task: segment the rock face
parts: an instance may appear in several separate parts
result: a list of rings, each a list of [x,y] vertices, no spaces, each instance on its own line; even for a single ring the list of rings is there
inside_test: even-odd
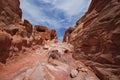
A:
[[[32,25],[28,20],[24,20],[23,26],[25,26],[25,30],[27,31],[27,35],[29,38],[32,34]]]
[[[42,45],[47,40],[57,39],[56,31],[54,30],[50,30],[46,27],[37,25],[33,30],[33,28],[32,24],[27,20],[22,21],[22,12],[20,8],[20,4],[19,0],[12,0],[14,1],[8,0],[0,0],[0,62],[1,62],[5,63],[7,58],[9,57],[9,53],[14,54],[17,52],[18,53],[24,49],[37,45]],[[4,56],[6,57],[3,57]]]
[[[43,40],[48,40],[57,39],[56,31],[54,30],[50,30],[45,26],[35,25],[34,28],[34,34],[36,35],[40,35]]]
[[[10,0],[1,0],[0,3],[0,22],[4,22],[2,23],[7,24],[15,23],[20,21],[22,16],[22,12],[20,8],[19,9],[20,4],[19,0],[12,1]]]
[[[22,18],[22,13],[20,7],[19,9],[20,4],[19,0],[0,0],[0,80],[55,80],[100,80],[98,79],[105,80],[119,80],[120,78],[120,0],[92,0],[92,1],[87,13],[77,22],[75,27],[70,27],[66,32],[64,37],[64,41],[69,43],[62,43],[57,40],[56,30],[49,30],[46,26],[36,25],[33,27],[31,23],[27,20],[22,21],[21,16]],[[77,59],[82,60],[80,61],[76,61],[75,59]],[[72,44],[67,44],[70,43]],[[6,64],[1,64],[4,63]]]
[[[11,46],[12,38],[9,34],[4,31],[0,31],[0,62],[5,63],[6,58],[9,57],[9,51]]]
[[[10,49],[12,39],[10,35],[4,31],[2,31],[4,32],[0,31],[0,44],[1,48],[0,46],[0,51],[4,51],[9,50],[9,47]]]
[[[106,70],[105,66],[105,64],[109,64],[110,66],[112,65],[116,65],[120,67],[120,61],[119,63],[120,57],[119,58],[120,54],[120,0],[92,0],[92,1],[88,10],[84,16],[79,20],[77,21],[76,25],[73,29],[71,28],[68,29],[65,33],[63,41],[69,42],[69,43],[73,44],[75,48],[74,47],[75,52],[73,55],[74,58],[76,59],[80,59],[85,60],[85,63],[88,60],[100,63],[102,63],[104,67],[102,69],[104,72],[104,70],[108,71],[106,73],[102,72],[106,75],[108,75],[108,79],[111,80],[119,80],[118,76],[120,76],[120,75],[114,73],[119,73],[120,73],[120,72],[117,67],[115,70],[115,72],[111,69],[112,67],[110,67],[110,70]],[[108,80],[102,76],[100,76],[99,76],[99,72],[98,72],[95,73],[101,78],[101,80]],[[116,76],[112,77],[114,76],[111,77],[111,74]],[[95,68],[93,69],[97,69],[99,68]],[[101,70],[96,70],[99,71]]]
[[[71,36],[69,35],[74,31],[74,27],[71,27],[67,29],[65,33],[63,41],[65,42],[69,42]]]

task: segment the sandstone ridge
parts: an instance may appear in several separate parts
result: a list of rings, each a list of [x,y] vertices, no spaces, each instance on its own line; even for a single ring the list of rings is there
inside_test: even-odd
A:
[[[119,71],[120,63],[120,1],[118,0],[92,0],[88,10],[84,16],[76,22],[76,26],[74,27],[72,27],[67,30],[66,31],[64,37],[63,42],[66,42],[71,43],[74,47],[75,54],[74,52],[73,56],[74,58],[80,60],[81,60],[87,65],[91,67],[98,77],[102,80],[119,80],[120,78],[120,69]],[[119,74],[116,74],[117,73]]]

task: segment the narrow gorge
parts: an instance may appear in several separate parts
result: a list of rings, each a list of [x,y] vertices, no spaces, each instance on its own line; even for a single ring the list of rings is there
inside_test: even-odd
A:
[[[36,24],[34,27],[30,21],[26,19],[22,22],[22,11],[20,7],[20,1],[18,0],[0,0],[0,80],[120,80],[120,0],[92,0],[87,12],[77,21],[75,26],[73,27],[69,27],[65,32],[64,37],[62,42],[58,40],[58,37],[55,29],[49,29],[48,27]]]

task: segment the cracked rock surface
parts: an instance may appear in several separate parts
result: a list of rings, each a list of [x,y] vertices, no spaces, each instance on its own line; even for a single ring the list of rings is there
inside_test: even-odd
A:
[[[45,46],[34,46],[33,48],[29,49],[25,52],[24,51],[23,55],[15,56],[17,57],[11,60],[12,59],[10,59],[7,64],[3,65],[0,66],[0,80],[99,80],[92,71],[81,62],[79,61],[74,60],[72,57],[73,52],[71,51],[73,47],[72,45],[65,43],[60,42],[56,43],[52,42],[54,41],[48,41]],[[45,48],[47,45],[47,51]],[[49,56],[52,54],[54,56]],[[66,53],[65,50],[68,50]],[[34,48],[36,49],[33,49]],[[60,56],[57,56],[58,55]]]

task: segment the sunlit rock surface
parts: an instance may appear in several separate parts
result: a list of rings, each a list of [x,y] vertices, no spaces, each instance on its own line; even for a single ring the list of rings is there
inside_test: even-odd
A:
[[[1,0],[0,3],[0,80],[119,80],[120,78],[120,1],[118,0],[92,0],[91,4],[88,10],[84,16],[79,20],[77,22],[75,27],[71,27],[65,32],[64,41],[65,42],[61,42],[57,40],[56,30],[49,30],[46,26],[36,25],[33,27],[31,23],[27,20],[22,21],[21,16],[22,18],[22,13],[20,8],[19,7],[20,3],[19,0]]]
[[[71,51],[73,48],[73,46],[69,44],[60,42],[55,43],[57,42],[54,41],[48,41],[45,46],[36,46],[29,49],[23,53],[18,56],[17,56],[13,58],[9,59],[7,64],[3,65],[0,66],[0,80],[79,80],[77,79],[84,80],[99,80],[91,70],[81,62],[79,61],[74,60],[72,57],[73,51]],[[57,56],[58,55],[60,56]]]
[[[45,41],[55,39],[57,39],[56,30],[49,30],[46,26],[47,30],[48,31],[39,31],[39,29],[35,29],[34,30],[32,24],[27,20],[22,21],[22,12],[20,8],[20,4],[19,0],[15,0],[11,1],[12,0],[1,0],[0,3],[0,62],[5,63],[6,63],[7,59],[11,57],[12,56],[19,54],[20,52],[24,52],[26,49],[36,45],[44,45]],[[44,28],[44,26],[37,25],[38,27],[39,28]],[[35,28],[36,28],[36,26],[34,27]]]

